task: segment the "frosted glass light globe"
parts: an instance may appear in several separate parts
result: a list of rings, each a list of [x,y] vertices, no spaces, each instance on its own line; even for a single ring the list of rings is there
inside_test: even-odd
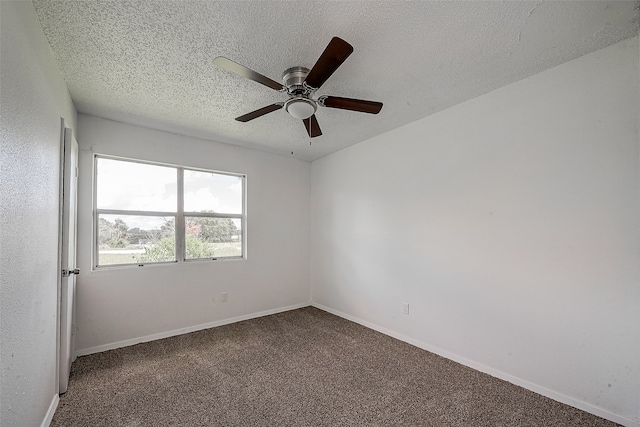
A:
[[[285,104],[286,111],[292,116],[298,119],[306,119],[313,115],[317,108],[314,102],[308,99],[304,98],[295,98],[288,100]]]

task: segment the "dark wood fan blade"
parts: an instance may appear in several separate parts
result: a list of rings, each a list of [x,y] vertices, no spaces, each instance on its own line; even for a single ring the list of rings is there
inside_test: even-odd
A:
[[[367,113],[374,114],[379,113],[383,105],[381,102],[362,100],[347,98],[328,96],[320,97],[320,104],[326,107],[333,108],[343,109]]]
[[[224,57],[218,57],[213,60],[213,64],[214,64],[226,70],[237,74],[241,76],[257,82],[278,91],[285,89],[282,84],[275,81],[246,67],[232,61]]]
[[[321,87],[324,83],[339,67],[353,51],[353,47],[345,41],[337,37],[334,36],[307,76],[305,81],[308,86],[317,89]]]
[[[283,104],[281,103],[277,103],[262,108],[246,114],[238,117],[235,120],[242,122],[247,122],[254,119],[264,115],[282,108]]]
[[[322,135],[318,122],[314,114],[310,117],[302,120],[306,130],[311,138],[317,137]]]

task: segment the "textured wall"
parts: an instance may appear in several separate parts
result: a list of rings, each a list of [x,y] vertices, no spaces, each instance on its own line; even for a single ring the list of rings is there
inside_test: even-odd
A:
[[[85,272],[78,277],[77,334],[77,351],[85,353],[173,334],[178,332],[259,313],[309,304],[309,190],[310,164],[299,160],[124,124],[80,114],[78,140],[80,147],[78,209],[78,267]],[[91,271],[92,217],[92,162],[94,153],[113,155],[223,171],[247,174],[247,260],[211,261]],[[221,292],[228,292],[228,302],[220,302]]]
[[[312,298],[314,302],[457,360],[590,411],[630,424],[640,422],[640,271],[640,181],[638,125],[639,95],[638,38],[634,37],[375,138],[313,163],[311,183]],[[410,315],[401,313],[401,302],[410,303]]]
[[[32,6],[31,2],[4,2],[0,3],[1,26],[0,92],[2,97],[0,134],[2,142],[0,150],[0,367],[0,426],[39,426],[51,411],[57,392],[56,373],[56,337],[57,281],[59,267],[57,263],[60,153],[60,118],[65,117],[68,126],[75,127],[75,111]]]

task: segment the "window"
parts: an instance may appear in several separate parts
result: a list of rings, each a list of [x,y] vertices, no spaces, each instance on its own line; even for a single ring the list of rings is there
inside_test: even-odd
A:
[[[244,257],[245,204],[244,199],[245,176],[243,175],[126,160],[96,155],[95,162],[94,234],[95,240],[94,263],[96,267],[119,265],[142,265],[157,263]]]

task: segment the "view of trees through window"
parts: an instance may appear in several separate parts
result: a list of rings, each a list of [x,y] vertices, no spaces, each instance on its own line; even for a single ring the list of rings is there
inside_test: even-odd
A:
[[[155,165],[97,157],[96,161],[97,221],[97,266],[181,261],[192,259],[206,259],[243,256],[242,216],[243,212],[243,176],[197,171],[175,167]],[[179,206],[177,186],[179,181],[183,182],[183,206]],[[184,220],[184,233],[176,232],[176,224]],[[180,247],[184,247],[184,254],[178,253]]]

